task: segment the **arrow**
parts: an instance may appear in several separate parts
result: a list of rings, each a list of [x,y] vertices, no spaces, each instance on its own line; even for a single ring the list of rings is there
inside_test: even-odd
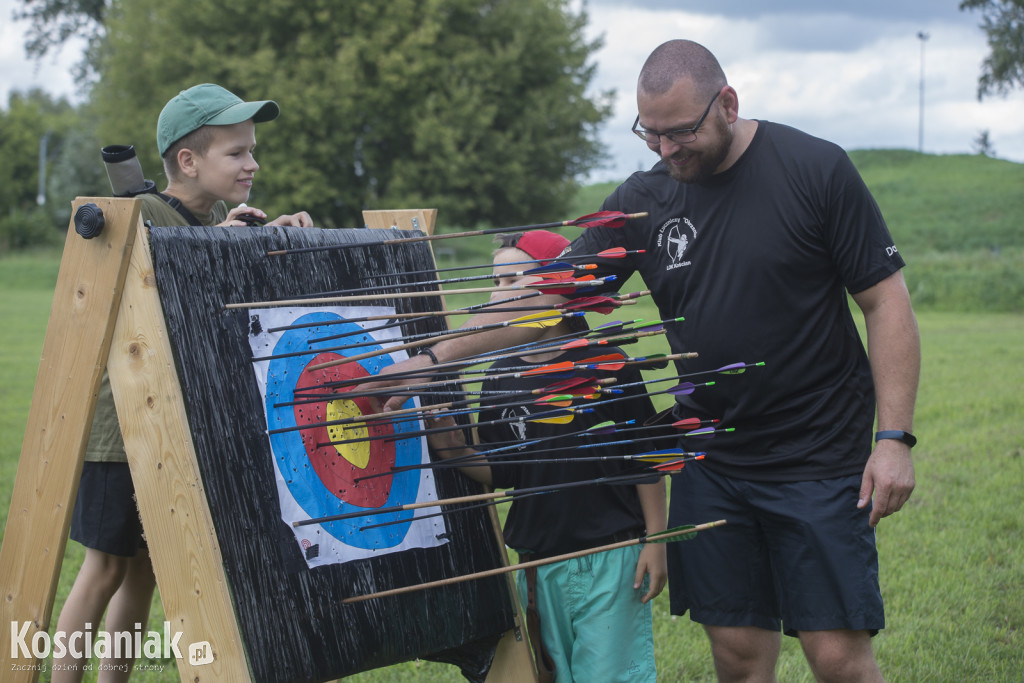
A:
[[[302,328],[383,320],[424,320],[432,317],[456,315],[463,315],[480,309],[499,306],[504,310],[540,310],[548,308],[563,310],[592,310],[606,315],[619,306],[635,303],[633,299],[649,295],[650,290],[627,294],[620,294],[609,297],[605,296],[595,297],[581,297],[549,306],[543,305],[527,308],[514,308],[503,306],[505,304],[540,296],[541,292],[533,291],[511,297],[494,300],[450,310],[386,314],[304,323],[298,323],[268,329],[269,333]]]
[[[387,324],[365,329],[362,328],[339,334],[311,339],[311,342],[324,342],[364,333],[387,329],[401,325],[416,322],[443,315],[463,315],[480,308],[496,306],[507,301],[513,301],[524,297],[515,297],[511,299],[502,299],[450,311],[432,312],[425,314],[402,314],[371,316],[355,319],[324,321],[324,324],[339,324],[345,322],[359,322],[375,320],[390,320]],[[571,312],[593,312],[605,315],[624,305],[634,305],[638,302],[631,300],[620,300],[603,296],[579,297],[579,298],[555,305],[511,306],[501,306],[501,312],[512,312],[533,311],[553,309]],[[319,323],[303,323],[299,326],[308,327],[317,326]],[[282,329],[293,329],[290,327],[269,329],[270,333]],[[541,295],[537,292],[526,296]]]
[[[461,328],[455,331],[434,331],[397,337],[395,341],[402,340],[408,342],[427,340],[436,343],[453,334],[481,331],[495,327],[505,327],[509,326],[541,329],[557,325],[565,318],[583,316],[583,312],[561,312],[548,309],[539,312],[523,316],[501,323],[494,323],[491,327],[485,326],[470,328]],[[378,344],[376,340],[371,339],[342,345],[325,347],[252,358],[253,362],[264,361],[290,357],[308,355],[312,352],[321,353],[342,351],[357,348],[364,348]],[[309,339],[308,344],[318,344],[351,334],[356,334],[360,332]],[[376,355],[382,355],[399,349],[395,347],[387,347],[379,350]]]
[[[453,510],[444,510],[434,513],[416,516],[417,520],[427,519],[452,513],[469,511],[475,509],[497,505],[511,501],[513,497],[504,497],[497,499],[474,504],[468,504]],[[651,469],[656,470],[661,474],[667,473],[672,474],[684,468],[686,463],[703,459],[705,455],[699,455],[694,458],[675,460],[651,466]],[[360,532],[392,525],[406,523],[406,520],[397,519],[390,521],[362,526],[358,528]],[[630,475],[637,477],[637,484],[651,483],[651,475],[646,474]],[[522,494],[517,497],[522,498],[549,493],[546,491]]]
[[[384,242],[384,244],[401,244],[494,234],[556,228],[573,225],[585,228],[600,227],[617,228],[625,224],[626,220],[648,216],[646,212],[627,214],[616,211],[602,211],[570,220],[541,224],[483,229],[479,230],[401,238]],[[286,249],[266,252],[266,256],[273,256],[347,248],[366,245],[362,243],[347,243],[315,247]]]
[[[644,472],[604,476],[596,478],[499,491],[428,501],[423,501],[382,508],[367,508],[357,511],[292,522],[293,527],[297,527],[377,515],[394,513],[425,508],[462,504],[493,500],[506,497],[510,499],[523,496],[591,485],[616,485],[638,483],[650,483],[653,473]]]
[[[443,291],[439,290],[431,291],[398,292],[383,294],[374,294],[266,301],[260,302],[244,302],[225,304],[223,309],[256,308],[313,305],[322,305],[407,298],[434,297],[444,295],[470,294],[530,290],[538,290],[543,294],[552,294],[565,295],[580,288],[590,288],[599,286],[614,280],[616,276],[610,275],[600,279],[541,280],[537,282],[489,287],[460,289]]]
[[[395,417],[410,416],[419,420],[425,413],[434,413],[479,402],[480,398],[469,398],[442,403],[413,407],[386,412],[359,415],[326,422],[306,424],[296,429],[336,426],[357,423],[374,423],[398,421]],[[538,394],[543,390],[537,389],[510,393],[497,397],[490,397],[490,402],[495,404],[507,398],[514,399]],[[546,396],[532,401],[512,401],[508,403],[501,402],[502,407],[541,402],[558,405]],[[328,402],[333,400],[350,398],[343,394],[332,394],[333,398],[326,397],[314,399],[307,402]],[[456,413],[440,413],[439,416],[478,412],[492,406],[486,404],[467,411],[460,411]],[[597,389],[597,387],[590,386],[577,388],[581,398],[597,395],[586,393]],[[557,401],[571,400],[577,397],[572,394],[558,397]],[[286,406],[305,402],[293,401],[277,405]]]
[[[640,538],[610,544],[572,553],[568,553],[546,558],[450,578],[382,591],[365,595],[346,598],[340,601],[344,604],[351,604],[368,600],[436,587],[508,573],[531,567],[541,566],[638,544],[668,542],[683,536],[693,534],[726,524],[725,519],[693,526],[687,525],[644,536]]]
[[[494,279],[494,274],[487,274],[422,281],[413,281],[401,283],[389,283],[365,287],[316,293],[311,293],[309,297],[348,295],[366,292],[384,291],[412,287],[452,284],[465,282]],[[502,275],[502,277],[516,278],[530,276],[541,276],[560,279],[573,277],[577,269],[583,269],[587,266],[575,266],[560,261],[533,268]],[[596,268],[595,264],[591,265],[590,269]]]
[[[477,309],[494,306],[507,302],[512,302],[542,296],[540,291],[532,291],[511,297],[493,300],[474,305],[452,310],[429,311],[406,313],[393,313],[306,323],[298,323],[267,329],[271,333],[280,331],[313,327],[383,320],[411,319],[426,319],[432,317],[455,315],[462,315]],[[553,308],[556,306],[541,306],[538,308]]]
[[[344,419],[319,424],[290,427],[270,432],[299,430],[310,427],[333,426],[358,422],[370,422],[374,419],[381,421],[386,420],[389,415],[425,412],[423,408],[409,408],[402,410]],[[462,429],[465,425],[456,425],[448,427],[440,427],[407,433],[400,437],[389,434],[371,436],[355,439],[339,439],[318,444],[319,447],[364,441],[381,440],[392,440],[398,438],[410,438],[422,435]],[[637,394],[617,397],[592,402],[584,409],[564,408],[569,412],[583,411],[592,412],[594,408],[607,405],[618,401],[638,398]],[[541,419],[549,413],[539,413],[525,421],[530,422],[544,422],[558,424],[566,424],[573,418],[561,416],[555,418]],[[701,428],[682,434],[699,438],[712,438],[718,431],[733,431],[733,428],[718,430],[711,428]],[[480,422],[475,426],[480,426],[525,420],[514,418]],[[691,393],[696,387],[691,385],[680,388],[674,387],[661,393],[676,391],[683,393]],[[476,412],[493,406],[481,406],[458,413],[451,413],[448,415],[463,414],[467,412]],[[712,381],[700,386],[714,385]],[[442,404],[439,408],[448,408],[448,405]],[[681,423],[693,424],[688,421],[681,421]],[[502,405],[522,405],[512,403]],[[473,402],[464,400],[463,404]]]
[[[461,429],[482,426],[502,424],[513,422],[538,422],[552,424],[567,424],[573,421],[575,415],[591,413],[593,408],[585,407],[583,408],[563,408],[539,413],[525,419],[521,416],[511,417],[476,423],[472,425],[461,425],[457,424],[449,427],[440,427],[396,434],[384,434],[351,439],[343,439],[326,442],[320,445],[337,445],[379,440],[401,440]],[[298,428],[291,427],[273,431],[268,433],[274,433],[278,431],[292,431]]]
[[[564,318],[577,315],[577,313],[546,312],[546,313],[528,315],[499,323],[461,329],[455,332],[439,335],[386,348],[382,348],[313,365],[307,367],[307,371],[312,371],[388,354],[401,350],[420,347],[485,331],[508,327],[517,327],[541,329],[559,324]]]
[[[397,395],[418,396],[424,393],[423,388],[443,390],[448,384],[463,383],[457,380],[448,380],[444,381],[416,385],[406,385],[405,390],[396,393],[386,390],[359,392],[326,392],[298,393],[292,394],[297,400],[274,403],[275,408],[315,403],[383,395]],[[481,396],[487,393],[497,393],[513,397],[519,394],[536,394],[579,391],[587,392],[615,382],[614,378],[599,379],[578,377],[558,381],[539,389],[511,393],[496,391],[489,392],[464,390],[457,393],[464,395],[476,395]],[[392,415],[393,411],[382,415]]]
[[[622,330],[624,323],[612,322],[592,330],[583,330],[545,340],[512,347],[490,354],[482,354],[416,369],[386,374],[373,375],[349,380],[341,380],[322,385],[338,388],[380,381],[402,380],[419,377],[432,377],[463,372],[466,367],[522,355],[528,352],[533,354],[596,345],[603,345],[613,342],[619,346],[634,342],[640,334],[631,332],[623,336],[614,338],[610,336],[584,343],[578,341],[562,344],[558,343],[567,338],[576,340],[579,336],[612,334]],[[676,354],[661,357],[660,362],[697,357],[695,352]],[[546,366],[543,370],[538,369],[537,375],[546,372],[565,372],[574,369],[567,366],[556,368]],[[643,336],[663,333],[648,330]]]
[[[560,262],[587,260],[595,258],[614,259],[623,258],[628,255],[641,254],[647,251],[642,249],[628,251],[622,247],[609,248],[593,255],[564,255],[557,257]],[[480,264],[414,271],[406,271],[395,275],[408,276],[463,270],[486,268],[493,268],[495,264],[491,262]],[[532,259],[522,261],[503,263],[507,266],[516,265],[524,265],[534,263],[543,263],[549,259]],[[361,279],[368,279],[377,275],[365,276]]]
[[[468,460],[480,455],[490,457],[495,454],[501,454],[510,450],[530,447],[548,441],[561,438],[559,435],[539,438],[525,443],[520,440],[489,442],[485,445],[494,447],[461,456],[457,456],[440,461],[404,466],[409,469],[419,469],[442,465],[456,464],[461,461]],[[619,435],[655,429],[662,430],[669,428],[680,430],[695,430],[707,424],[716,424],[721,420],[715,419],[701,420],[697,418],[686,418],[670,425],[664,425],[633,427],[625,427],[618,425],[611,426],[595,432],[594,435]],[[603,442],[598,445],[605,446],[620,445],[628,443],[652,441],[667,438],[679,439],[679,434],[663,434],[659,436],[634,438],[624,440]],[[577,446],[566,446],[538,449],[531,449],[531,453],[554,452],[589,448],[596,444],[587,443]],[[589,435],[585,431],[568,436]],[[383,475],[367,475],[366,479]],[[395,467],[394,472],[405,471]],[[444,448],[435,451],[448,450]]]
[[[493,462],[487,458],[472,459],[455,464],[454,467],[500,466],[530,464],[567,464],[622,460],[635,460],[647,463],[663,464],[681,459],[686,462],[704,459],[707,453],[686,451],[679,449],[665,449],[638,454],[606,456],[585,456],[581,457],[512,459]],[[372,476],[358,478],[356,481],[372,478]],[[436,465],[447,465],[448,461],[444,461]],[[436,467],[433,469],[447,469],[447,467]]]

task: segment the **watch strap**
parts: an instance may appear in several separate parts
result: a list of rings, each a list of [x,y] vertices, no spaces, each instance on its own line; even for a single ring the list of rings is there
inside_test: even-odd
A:
[[[875,441],[890,439],[898,440],[911,447],[915,446],[917,442],[917,438],[909,432],[901,430],[883,430],[875,433]]]

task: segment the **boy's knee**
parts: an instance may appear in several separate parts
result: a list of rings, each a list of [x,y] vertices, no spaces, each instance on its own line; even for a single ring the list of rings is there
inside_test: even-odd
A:
[[[123,580],[127,572],[131,558],[127,558],[91,550],[87,552],[86,559],[83,563],[81,572],[86,580],[97,590],[113,595]]]

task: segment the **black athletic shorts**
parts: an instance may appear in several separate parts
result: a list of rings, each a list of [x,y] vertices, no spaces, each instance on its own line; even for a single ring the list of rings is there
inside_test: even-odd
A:
[[[89,548],[117,556],[134,557],[140,547],[146,546],[134,496],[134,488],[128,464],[121,462],[84,462],[83,468],[70,531],[70,538]]]
[[[714,626],[751,626],[777,631],[783,626],[786,634],[794,637],[800,631],[847,629],[875,633],[884,627],[884,611],[880,592],[874,530],[869,525],[870,506],[857,510],[861,475],[817,481],[789,482],[755,482],[714,474],[697,463],[672,476],[669,527],[726,519],[727,525],[701,532],[692,539],[668,544],[671,613],[680,615],[689,610],[692,621]]]

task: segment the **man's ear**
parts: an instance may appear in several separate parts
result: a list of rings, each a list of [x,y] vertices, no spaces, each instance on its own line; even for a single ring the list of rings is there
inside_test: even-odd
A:
[[[191,178],[197,177],[198,171],[196,161],[198,156],[193,150],[186,148],[182,148],[177,153],[177,161],[179,169],[184,176]]]

